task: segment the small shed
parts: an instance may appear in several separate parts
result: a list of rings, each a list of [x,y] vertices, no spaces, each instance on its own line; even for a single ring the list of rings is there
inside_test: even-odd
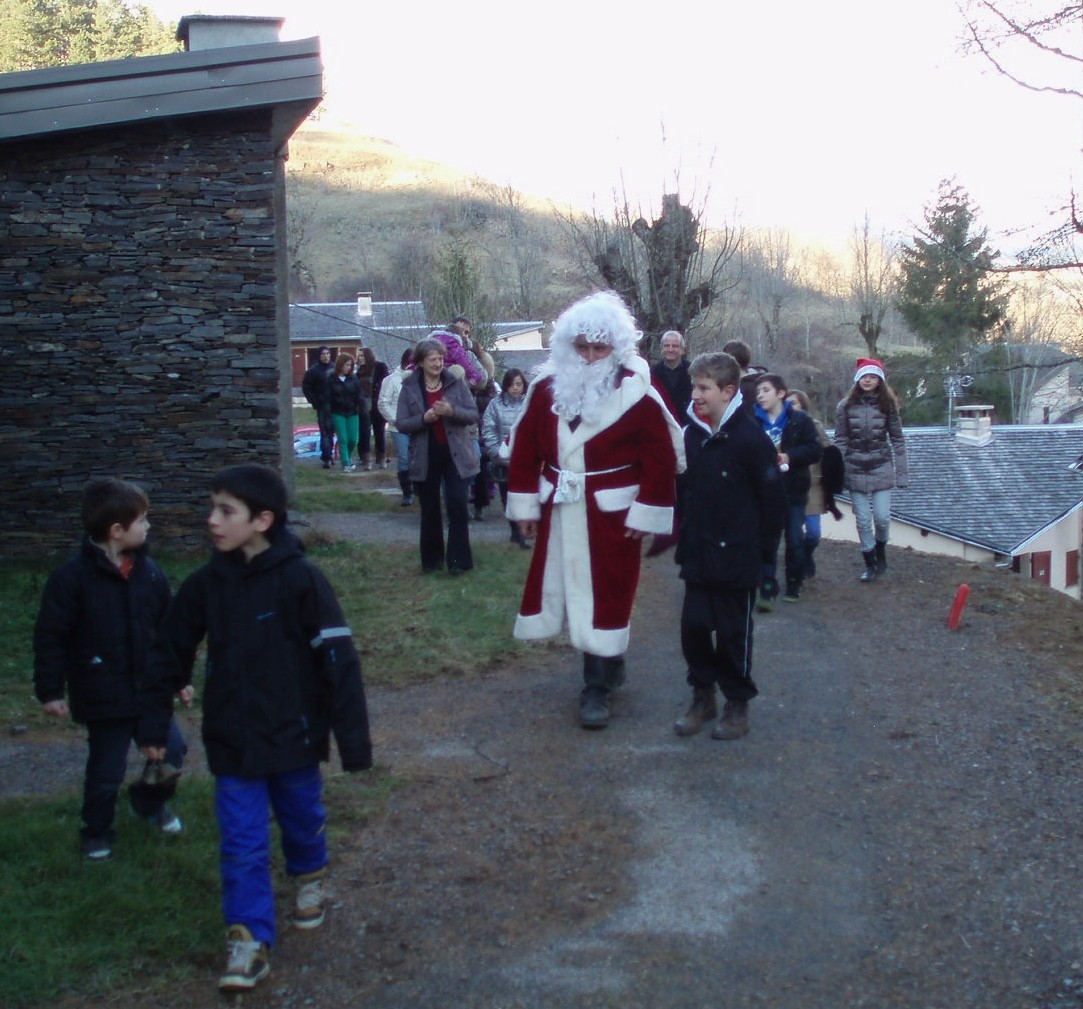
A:
[[[84,483],[97,475],[116,475],[138,482],[150,493],[157,539],[202,543],[202,514],[209,476],[224,465],[252,460],[278,466],[291,478],[290,363],[285,259],[284,164],[289,136],[322,99],[319,39],[279,42],[280,18],[182,18],[177,35],[187,48],[179,53],[0,75],[0,478],[5,506],[0,515],[5,551],[28,552],[70,544],[78,533],[78,503]]]

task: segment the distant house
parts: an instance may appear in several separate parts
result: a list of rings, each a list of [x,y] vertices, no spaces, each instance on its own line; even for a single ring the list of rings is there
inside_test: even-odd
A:
[[[1075,466],[1083,455],[1083,425],[991,425],[992,407],[976,405],[957,408],[957,428],[912,428],[905,431],[909,464],[909,487],[892,492],[892,544],[920,551],[1003,565],[1073,597],[1080,599],[1080,552],[1083,545],[1083,473]],[[839,502],[846,515],[842,522],[824,518],[823,529],[826,538],[856,542],[856,533],[848,505]]]
[[[377,358],[393,368],[398,365],[404,350],[409,349],[445,322],[427,322],[424,304],[419,300],[376,302],[368,293],[361,293],[353,303],[293,303],[289,307],[292,381],[299,388],[305,370],[317,359],[319,346],[329,346],[334,353],[345,352],[356,354],[360,348],[367,347],[373,350]],[[507,354],[540,354],[543,360],[547,352],[541,349],[541,321],[490,323],[494,349],[498,363],[498,375],[507,367],[516,366],[506,360]]]
[[[1083,417],[1083,363],[1065,358],[1059,365],[1045,369],[1030,394],[1026,422],[1053,424],[1077,422]]]
[[[289,307],[292,385],[299,388],[305,371],[317,358],[319,346],[329,346],[335,354],[346,352],[355,355],[362,346],[372,348],[378,360],[388,364],[392,369],[398,365],[404,350],[411,348],[435,328],[426,321],[425,309],[421,301],[374,301],[370,295],[362,294],[355,301],[343,303],[291,303]]]

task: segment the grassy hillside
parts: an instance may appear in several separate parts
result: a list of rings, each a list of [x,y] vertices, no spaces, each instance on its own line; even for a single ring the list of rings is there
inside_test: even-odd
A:
[[[450,241],[466,249],[480,274],[495,317],[547,318],[587,286],[571,245],[550,208],[435,162],[416,158],[387,141],[308,122],[291,138],[287,177],[291,260],[294,264],[290,297],[326,301],[351,300],[360,289],[384,299],[426,297],[432,291],[438,257]]]

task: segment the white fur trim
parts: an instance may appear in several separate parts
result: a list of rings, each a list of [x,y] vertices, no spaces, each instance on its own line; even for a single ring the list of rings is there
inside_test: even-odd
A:
[[[614,512],[629,509],[633,506],[640,489],[638,484],[615,488],[601,489],[594,492],[594,499],[599,509],[603,512]]]
[[[628,527],[650,533],[663,534],[670,534],[673,529],[673,518],[674,510],[670,507],[652,506],[637,502],[630,508],[626,521]]]
[[[854,380],[855,385],[864,375],[873,375],[877,377],[882,381],[885,381],[885,374],[882,369],[873,365],[866,365],[857,369],[855,373]]]
[[[541,507],[538,495],[518,492],[509,492],[506,509],[506,517],[512,521],[536,521],[540,518]]]

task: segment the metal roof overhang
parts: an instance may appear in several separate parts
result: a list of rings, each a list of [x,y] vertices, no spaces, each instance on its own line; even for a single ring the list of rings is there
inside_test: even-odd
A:
[[[322,100],[322,67],[318,37],[301,40],[210,49],[11,73],[0,75],[0,143],[8,143],[32,137],[185,116],[264,108],[273,109],[273,137],[276,148],[286,141],[296,127]]]

